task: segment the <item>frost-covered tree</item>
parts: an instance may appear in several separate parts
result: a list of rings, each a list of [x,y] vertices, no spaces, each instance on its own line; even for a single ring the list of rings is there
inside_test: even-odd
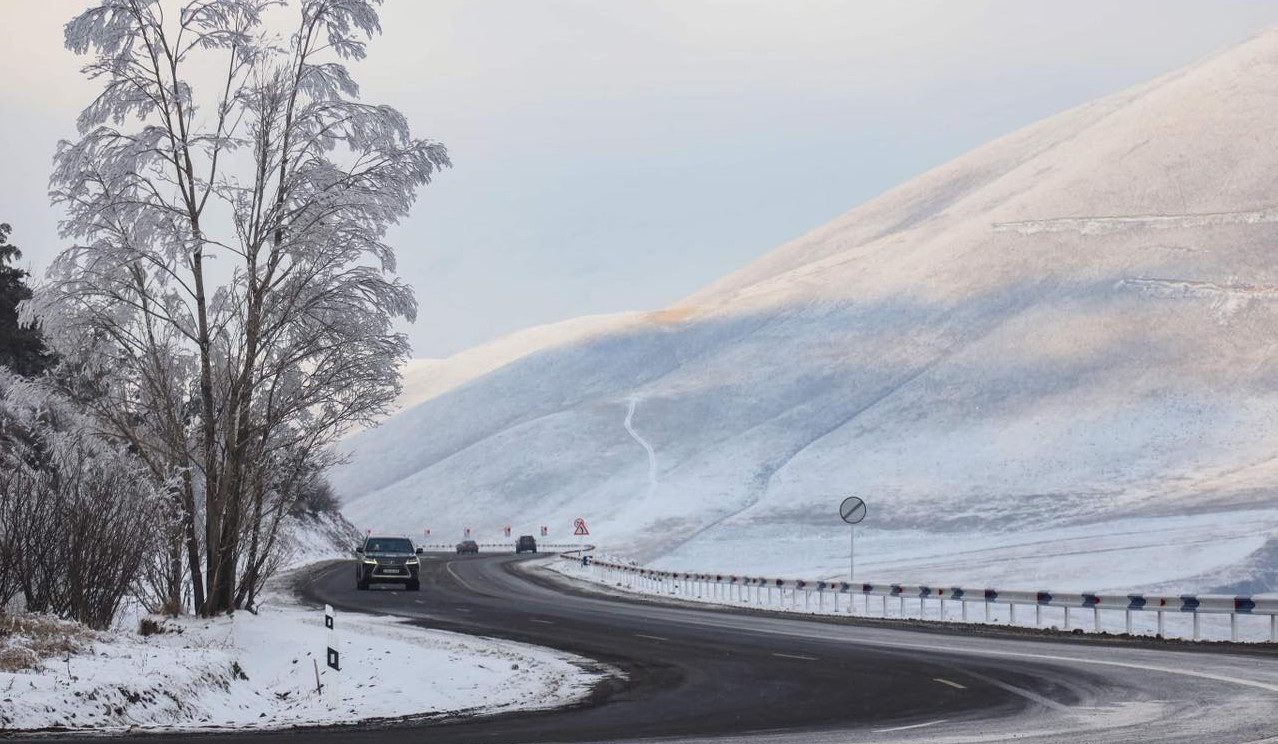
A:
[[[102,629],[110,625],[122,600],[134,589],[140,570],[154,558],[157,490],[143,471],[143,465],[122,447],[104,437],[76,405],[50,388],[48,381],[26,381],[10,372],[0,369],[0,610],[17,593],[28,611],[55,613]]]
[[[52,176],[53,199],[67,211],[62,234],[78,243],[56,259],[31,311],[42,318],[56,349],[104,375],[105,393],[93,403],[97,415],[146,459],[157,480],[178,477],[169,502],[176,518],[171,549],[184,554],[194,605],[204,615],[231,610],[253,594],[241,582],[262,580],[263,554],[274,543],[272,514],[286,512],[290,488],[280,475],[323,467],[324,449],[351,424],[375,418],[398,393],[397,364],[407,355],[407,341],[391,327],[396,318],[414,319],[416,304],[411,289],[395,277],[395,253],[385,240],[387,229],[408,213],[418,190],[449,160],[442,144],[413,138],[404,117],[392,108],[362,102],[343,62],[364,57],[366,39],[380,30],[374,0],[189,0],[103,0],[66,24],[67,48],[92,57],[84,70],[103,90],[78,118],[79,140],[60,143]],[[285,36],[270,30],[284,21],[294,29]]]

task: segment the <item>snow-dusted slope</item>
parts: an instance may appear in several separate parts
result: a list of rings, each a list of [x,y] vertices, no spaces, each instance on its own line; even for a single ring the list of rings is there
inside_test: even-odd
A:
[[[550,524],[561,534],[581,514],[599,539],[632,554],[685,565],[721,559],[768,568],[759,544],[802,536],[785,555],[834,553],[846,535],[832,523],[837,496],[855,491],[872,504],[867,530],[884,540],[879,576],[907,580],[951,537],[997,548],[1003,535],[1091,524],[1107,535],[1122,523],[1145,537],[1108,544],[1114,567],[1141,560],[1136,581],[1164,585],[1218,583],[1278,525],[1278,512],[1269,508],[1278,474],[1278,180],[1278,152],[1269,133],[1278,114],[1278,34],[1270,30],[1202,63],[1020,130],[895,189],[790,243],[664,312],[603,321],[586,334],[506,356],[372,430],[346,440],[354,459],[334,477],[356,525],[435,529],[435,535]],[[1184,523],[1159,539],[1160,520],[1187,513],[1219,514],[1198,548],[1186,551]],[[1006,578],[1007,562],[972,557],[970,581],[983,580],[982,564]],[[922,552],[890,547],[893,540],[915,541]],[[1244,507],[1257,510],[1241,521],[1226,514]]]

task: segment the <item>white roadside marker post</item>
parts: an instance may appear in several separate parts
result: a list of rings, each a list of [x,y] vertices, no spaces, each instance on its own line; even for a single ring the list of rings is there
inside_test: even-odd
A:
[[[335,611],[332,606],[326,604],[324,608],[327,633],[326,664],[328,671],[329,682],[322,687],[325,693],[325,701],[330,709],[336,708],[340,701],[340,642],[335,629]]]

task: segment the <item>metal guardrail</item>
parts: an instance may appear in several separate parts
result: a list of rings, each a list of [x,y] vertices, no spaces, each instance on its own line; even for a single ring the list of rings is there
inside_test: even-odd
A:
[[[537,548],[539,552],[567,551],[576,551],[581,547],[576,544],[564,543],[547,543],[537,542]],[[506,549],[514,551],[516,540],[513,538],[507,541],[495,542],[478,542],[478,547],[485,549]],[[431,551],[452,551],[456,549],[457,543],[462,541],[448,543],[422,543],[415,546]],[[592,546],[585,546],[586,551],[594,548]]]
[[[988,623],[991,605],[1008,605],[1011,623],[1017,624],[1017,607],[1035,607],[1035,626],[1043,627],[1043,608],[1064,608],[1066,631],[1070,630],[1074,611],[1090,611],[1094,632],[1102,631],[1101,611],[1124,611],[1126,632],[1132,635],[1133,613],[1156,612],[1158,636],[1165,636],[1165,613],[1193,614],[1193,640],[1201,639],[1200,616],[1208,613],[1230,616],[1230,639],[1238,641],[1238,616],[1243,615],[1269,616],[1270,642],[1278,642],[1278,596],[1104,594],[1085,592],[1021,591],[899,584],[868,583],[772,578],[657,570],[596,559],[588,563],[594,573],[610,583],[638,584],[640,589],[693,598],[708,598],[726,603],[797,607],[801,592],[804,608],[810,611],[814,594],[818,612],[824,612],[828,596],[834,612],[839,612],[840,597],[847,596],[847,613],[854,612],[853,596],[862,596],[867,615],[871,596],[881,598],[881,613],[886,617],[889,598],[897,601],[904,616],[906,600],[917,600],[921,616],[925,616],[925,602],[940,602],[940,618],[946,618],[947,603],[960,602],[963,622],[969,622],[969,605],[984,605],[984,621]],[[564,552],[560,558],[578,563],[581,557]]]

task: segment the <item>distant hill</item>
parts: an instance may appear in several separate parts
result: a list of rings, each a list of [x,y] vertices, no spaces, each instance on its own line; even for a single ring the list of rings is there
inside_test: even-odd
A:
[[[833,511],[839,495],[857,492],[869,501],[866,571],[904,580],[1085,581],[1206,588],[1236,580],[1232,568],[1256,571],[1262,544],[1278,523],[1278,136],[1278,33],[1269,30],[1198,64],[1009,134],[844,214],[662,312],[593,318],[527,332],[431,365],[422,374],[420,403],[346,442],[353,460],[333,474],[347,514],[357,526],[425,528],[451,536],[466,525],[491,535],[508,523],[523,531],[547,523],[562,537],[574,516],[585,516],[598,540],[632,556],[666,563],[834,573],[844,564],[847,538]],[[1125,574],[1080,576],[1070,556],[1099,550]]]

